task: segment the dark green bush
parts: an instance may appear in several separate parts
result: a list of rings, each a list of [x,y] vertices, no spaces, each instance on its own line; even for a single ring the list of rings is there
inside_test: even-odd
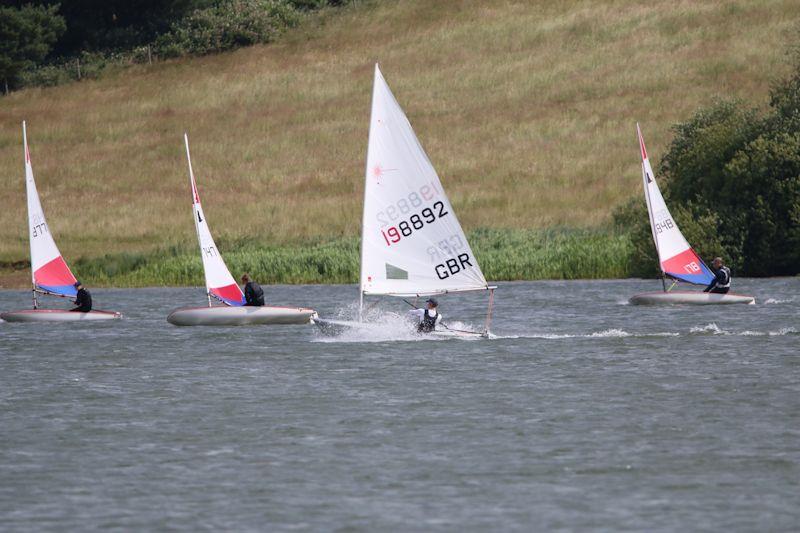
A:
[[[97,78],[109,65],[125,62],[121,56],[110,54],[82,52],[78,57],[69,59],[62,59],[27,70],[20,74],[19,78],[21,86],[53,86],[75,80]]]
[[[226,0],[216,5],[195,11],[171,27],[170,31],[158,37],[155,43],[156,54],[163,57],[172,57],[185,54],[206,54],[219,52],[253,44],[270,42],[284,29],[295,25],[299,19],[298,11],[286,0]]]
[[[16,86],[21,72],[42,61],[50,51],[58,38],[66,29],[64,19],[56,13],[59,8],[58,4],[47,7],[27,4],[19,8],[9,7],[0,7],[0,79],[4,84],[4,88]]]

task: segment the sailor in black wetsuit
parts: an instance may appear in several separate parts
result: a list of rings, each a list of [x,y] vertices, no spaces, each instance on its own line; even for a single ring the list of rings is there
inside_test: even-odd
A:
[[[92,307],[92,299],[90,293],[82,285],[80,281],[76,281],[74,286],[77,290],[76,299],[73,303],[77,306],[69,311],[74,312],[82,312],[87,313],[91,311]]]
[[[729,292],[731,281],[731,273],[729,268],[724,265],[722,260],[720,257],[716,257],[711,264],[715,274],[715,277],[712,281],[704,290],[704,292],[717,293],[724,294]]]
[[[241,279],[244,286],[243,292],[244,292],[246,302],[245,306],[264,306],[265,304],[263,289],[255,282],[251,280],[248,274],[243,274]]]
[[[409,311],[409,315],[414,316],[418,320],[417,331],[421,333],[427,333],[435,331],[437,323],[441,320],[441,315],[437,312],[438,302],[432,298],[426,301],[426,309],[416,309]]]

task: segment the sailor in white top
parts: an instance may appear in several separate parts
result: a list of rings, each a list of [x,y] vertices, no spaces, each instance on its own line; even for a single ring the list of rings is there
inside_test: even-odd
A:
[[[435,299],[431,298],[426,301],[426,308],[410,310],[408,315],[415,317],[418,321],[417,331],[421,333],[428,333],[433,331],[436,329],[436,325],[441,319],[441,314],[437,312],[438,303]]]

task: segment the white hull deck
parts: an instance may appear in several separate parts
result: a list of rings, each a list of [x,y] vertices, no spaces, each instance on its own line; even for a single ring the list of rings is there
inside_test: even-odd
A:
[[[381,325],[372,323],[364,322],[323,319],[315,316],[311,321],[319,328],[322,333],[331,336],[336,336],[352,330],[362,330],[365,332],[372,332],[381,329]],[[448,329],[440,326],[436,331],[418,334],[423,337],[448,338],[457,338],[468,339],[487,338],[491,335],[480,332],[475,332],[463,330]]]
[[[118,312],[98,310],[93,310],[87,313],[81,312],[72,312],[68,310],[60,309],[27,309],[0,313],[0,319],[9,322],[75,322],[109,320],[113,320],[122,318],[122,314]]]
[[[279,307],[265,306],[259,307],[243,306],[239,307],[218,306],[214,307],[191,307],[176,309],[167,318],[168,323],[178,326],[231,326],[254,325],[279,325],[308,324],[316,313],[312,309],[293,307]]]
[[[755,297],[730,293],[724,294],[708,293],[697,291],[672,291],[668,292],[655,292],[643,293],[632,296],[629,300],[629,303],[635,305],[678,305],[682,304],[697,305],[715,305],[738,304],[755,304]]]

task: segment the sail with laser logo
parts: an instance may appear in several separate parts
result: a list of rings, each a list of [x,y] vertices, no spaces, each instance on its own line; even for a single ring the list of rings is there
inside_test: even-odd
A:
[[[488,289],[487,283],[437,175],[406,117],[376,65],[375,70],[367,161],[362,236],[361,289],[364,294],[403,296],[419,296]]]
[[[74,286],[76,279],[67,265],[56,245],[48,227],[35,183],[27,140],[26,123],[22,122],[25,164],[27,200],[32,277],[34,288],[40,291],[60,296],[75,297],[78,292]]]
[[[662,270],[667,276],[693,284],[707,285],[714,279],[714,275],[688,243],[669,212],[654,176],[649,160],[639,125],[637,123],[637,132],[642,162],[643,185],[649,214],[652,234],[659,258],[659,263]]]
[[[204,215],[192,167],[189,149],[188,137],[185,133],[185,141],[192,195],[194,219],[202,258],[207,291],[209,295],[230,306],[241,306],[245,304],[244,295],[228,269],[215,244]]]

